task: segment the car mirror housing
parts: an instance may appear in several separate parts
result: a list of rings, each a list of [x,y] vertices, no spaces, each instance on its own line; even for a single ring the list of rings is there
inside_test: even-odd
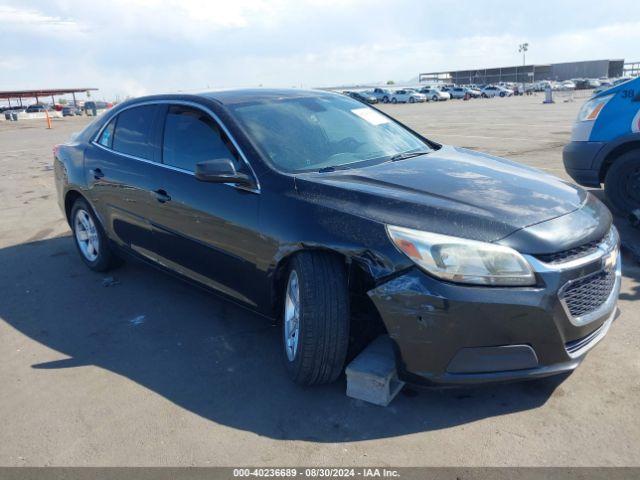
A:
[[[234,162],[228,158],[219,158],[201,162],[196,165],[195,175],[196,179],[204,182],[219,183],[229,183],[246,186],[253,186],[253,182],[250,176],[236,170]]]

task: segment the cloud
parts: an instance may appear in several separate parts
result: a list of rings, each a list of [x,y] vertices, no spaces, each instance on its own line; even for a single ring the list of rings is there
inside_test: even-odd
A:
[[[249,0],[217,1],[191,0],[113,0],[109,2],[9,0],[0,5],[0,15],[8,21],[0,22],[0,43],[7,54],[1,61],[2,70],[12,74],[0,76],[0,88],[7,89],[84,85],[97,87],[106,98],[164,91],[196,91],[209,88],[239,86],[322,86],[390,80],[409,80],[420,72],[520,64],[517,43],[529,41],[528,62],[542,63],[603,58],[633,58],[640,43],[640,11],[635,0],[617,2],[616,7],[600,2],[584,9],[584,1],[555,2],[553,10],[526,2],[516,8],[505,8],[503,1],[457,1],[455,9],[420,1],[402,0],[391,3],[381,0]]]

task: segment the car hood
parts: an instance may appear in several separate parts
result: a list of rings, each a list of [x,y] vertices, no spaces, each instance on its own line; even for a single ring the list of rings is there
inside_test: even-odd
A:
[[[296,176],[296,184],[299,194],[308,200],[379,222],[478,240],[495,242],[528,227],[563,216],[585,207],[589,198],[586,191],[545,173],[510,161],[485,154],[455,147],[445,146],[429,154],[410,159],[324,173],[306,173]],[[514,246],[526,253],[541,253],[558,250],[551,237],[545,242],[529,241],[525,233],[519,236]],[[564,246],[579,243],[582,239],[565,238]]]

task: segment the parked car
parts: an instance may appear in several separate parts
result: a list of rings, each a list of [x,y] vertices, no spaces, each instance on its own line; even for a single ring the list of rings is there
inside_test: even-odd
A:
[[[378,99],[370,93],[361,91],[349,91],[344,93],[353,98],[362,102],[370,104],[374,104],[378,103]]]
[[[370,95],[374,96],[379,102],[385,103],[389,103],[392,93],[389,89],[378,88],[374,88]]]
[[[582,78],[575,78],[577,79],[572,79],[572,81],[576,86],[576,90],[583,90],[588,89],[590,88],[587,80]]]
[[[587,84],[589,88],[597,88],[601,86],[601,82],[597,79],[587,79]]]
[[[449,92],[451,99],[461,99],[467,96],[470,98],[479,98],[481,94],[479,90],[472,89],[467,87],[453,87]]]
[[[7,107],[3,109],[2,113],[4,114],[5,120],[12,120],[17,118],[17,114],[26,112],[24,107],[21,107],[17,106],[19,107]]]
[[[99,110],[106,110],[112,108],[113,104],[109,102],[99,101],[86,101],[83,106],[86,115],[92,115],[97,114]]]
[[[70,116],[75,116],[82,115],[82,112],[77,108],[73,106],[64,106],[62,109],[62,113],[63,117]]]
[[[390,101],[392,103],[407,103],[426,102],[427,97],[421,93],[411,89],[400,89],[395,91],[391,94]]]
[[[608,210],[596,197],[549,174],[483,153],[435,143],[367,105],[340,94],[316,91],[255,89],[143,97],[123,102],[96,119],[69,143],[54,147],[54,172],[59,204],[72,230],[72,239],[84,264],[94,271],[109,271],[125,253],[200,284],[281,323],[282,356],[291,379],[304,385],[334,381],[343,371],[350,340],[391,333],[402,378],[430,384],[470,384],[541,377],[573,370],[609,330],[615,315],[620,282],[619,240]]]
[[[511,90],[504,87],[499,86],[495,85],[489,85],[484,87],[481,91],[481,96],[484,98],[492,98],[496,96],[505,97],[512,96],[514,92]]]
[[[607,90],[613,86],[615,86],[621,83],[623,83],[632,79],[629,77],[623,77],[617,79],[606,82],[601,82],[601,86],[595,89],[593,93],[596,94],[604,91]]]
[[[571,142],[564,148],[563,159],[566,171],[575,181],[584,186],[599,188],[603,183],[605,192],[610,204],[622,214],[627,215],[640,207],[640,77],[619,84],[592,96],[582,107],[573,128]]]
[[[429,101],[445,101],[451,98],[450,94],[442,91],[437,88],[433,87],[423,87],[420,91],[420,93],[424,94]]]
[[[35,104],[28,106],[26,109],[26,113],[38,113],[48,111],[51,109],[49,107],[43,104]]]

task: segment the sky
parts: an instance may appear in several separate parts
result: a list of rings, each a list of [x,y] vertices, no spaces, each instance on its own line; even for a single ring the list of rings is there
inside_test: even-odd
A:
[[[640,62],[640,0],[504,1],[320,0],[208,0],[121,0],[99,1],[75,0],[20,1],[0,0],[0,90],[42,88],[99,87],[97,98],[114,99],[163,92],[195,92],[210,89],[236,87],[320,87],[415,79],[420,72],[522,64],[518,44],[528,42],[527,64],[614,58]]]

